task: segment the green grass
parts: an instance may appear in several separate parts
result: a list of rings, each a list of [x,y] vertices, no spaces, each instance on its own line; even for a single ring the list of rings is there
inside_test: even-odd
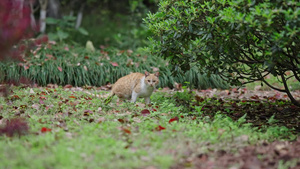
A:
[[[254,128],[248,123],[244,123],[245,116],[236,121],[215,111],[214,118],[201,117],[200,108],[190,112],[183,106],[177,106],[172,94],[168,94],[158,91],[152,95],[153,107],[146,107],[142,104],[124,103],[116,106],[116,98],[107,106],[104,102],[105,98],[97,98],[80,90],[56,88],[57,89],[41,88],[25,89],[15,88],[13,94],[7,98],[0,97],[1,112],[3,125],[5,119],[22,116],[28,121],[30,128],[30,133],[24,136],[9,138],[4,135],[0,137],[0,159],[2,168],[137,168],[149,166],[155,166],[159,168],[168,168],[175,164],[189,152],[200,154],[219,149],[236,153],[239,147],[264,141],[272,141],[276,139],[295,139],[295,135],[289,133],[285,127],[270,127]],[[147,116],[140,115],[143,109],[149,109],[151,114]],[[51,128],[51,132],[41,133],[43,127]],[[89,93],[106,94],[106,92],[93,90]],[[169,122],[175,116],[179,117],[179,121]],[[163,126],[165,130],[157,131],[157,126]],[[245,136],[249,139],[238,139]],[[142,98],[139,102],[143,102]]]
[[[284,86],[282,82],[281,83],[281,79],[278,75],[278,77],[271,75],[267,77],[269,78],[264,79],[268,82],[268,83],[275,87],[280,89],[284,89]],[[252,90],[258,87],[261,90],[273,90],[265,84],[262,84],[262,82],[257,82],[259,81],[247,84],[246,83],[246,87],[251,90]],[[294,78],[287,79],[287,83],[289,87],[289,90],[293,91],[300,90],[300,84],[298,80],[296,80],[296,78],[292,77]]]

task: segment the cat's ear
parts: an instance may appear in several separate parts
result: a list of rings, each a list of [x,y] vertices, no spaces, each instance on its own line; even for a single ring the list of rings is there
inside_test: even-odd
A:
[[[145,70],[145,75],[146,77],[150,75],[150,73],[146,71]]]
[[[156,72],[154,75],[158,77],[159,77],[159,72]]]

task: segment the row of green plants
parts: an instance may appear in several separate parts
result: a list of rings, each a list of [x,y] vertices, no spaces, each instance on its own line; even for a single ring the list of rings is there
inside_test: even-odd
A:
[[[167,61],[152,55],[145,49],[140,48],[135,51],[129,50],[120,50],[112,47],[96,50],[92,52],[85,48],[76,45],[74,46],[52,44],[48,44],[34,50],[25,58],[25,62],[18,63],[14,62],[4,62],[0,63],[0,73],[5,76],[0,76],[0,81],[11,80],[11,79],[18,80],[24,77],[42,86],[46,86],[48,84],[54,84],[63,85],[70,84],[76,86],[83,86],[87,85],[92,86],[100,86],[115,82],[119,78],[132,72],[142,72],[147,71],[151,72],[158,71],[160,72],[160,83],[159,87],[174,87],[174,83],[182,83],[189,82],[190,86],[198,89],[213,88],[226,88],[229,86],[216,75],[207,76],[199,73],[196,68],[184,73],[182,72],[175,74],[169,69]]]

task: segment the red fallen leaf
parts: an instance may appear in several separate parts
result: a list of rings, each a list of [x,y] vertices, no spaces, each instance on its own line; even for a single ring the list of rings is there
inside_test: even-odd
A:
[[[129,134],[131,134],[131,130],[127,128],[123,127],[122,126],[121,130],[126,133]]]
[[[277,99],[274,97],[268,97],[268,100],[272,101],[276,101]]]
[[[155,109],[153,109],[153,111],[158,111]]]
[[[73,86],[69,84],[68,84],[63,87],[65,88],[72,88]]]
[[[194,120],[196,119],[196,116],[195,116],[191,119]]]
[[[110,62],[112,65],[113,66],[117,67],[118,65],[119,67],[118,63],[114,62]]]
[[[40,96],[42,97],[38,97],[42,100],[46,100],[46,97]]]
[[[182,115],[179,117],[184,118],[184,116]]]
[[[252,99],[258,99],[260,98],[256,95],[249,97]]]
[[[150,111],[147,109],[145,109],[141,111],[141,114],[144,116],[150,115]]]
[[[29,66],[25,65],[24,66],[24,70],[30,69],[29,68]]]
[[[176,121],[177,121],[178,123],[179,119],[176,115],[176,117],[170,119],[169,122],[170,123]]]
[[[76,99],[76,97],[72,95],[70,96],[69,97],[69,98],[73,98]]]
[[[52,129],[44,127],[42,127],[41,132],[44,133],[52,131]]]
[[[84,59],[89,59],[89,57],[87,56],[85,56]]]
[[[157,126],[155,129],[158,131],[165,130],[166,128],[161,126],[161,125]]]
[[[92,98],[87,96],[88,97],[84,97],[85,100],[92,100]]]
[[[62,72],[62,68],[60,67],[58,67],[58,69],[61,73]]]
[[[17,95],[13,95],[12,98],[16,99],[20,99],[21,98]]]
[[[122,119],[119,119],[117,120],[121,123],[122,123],[126,122]]]

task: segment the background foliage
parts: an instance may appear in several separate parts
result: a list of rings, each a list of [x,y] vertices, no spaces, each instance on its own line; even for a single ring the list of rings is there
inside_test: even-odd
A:
[[[0,70],[5,76],[0,76],[0,81],[11,79],[17,80],[21,77],[25,77],[38,84],[44,86],[48,84],[54,84],[63,85],[70,84],[76,86],[86,86],[84,85],[100,86],[115,82],[119,78],[133,72],[143,72],[146,70],[150,72],[160,71],[160,87],[169,87],[173,88],[175,82],[180,83],[190,82],[191,87],[202,89],[211,88],[226,88],[229,86],[218,77],[214,76],[208,77],[201,75],[197,69],[193,69],[185,73],[181,72],[181,74],[173,75],[168,66],[168,62],[160,58],[151,55],[144,49],[140,48],[135,51],[129,50],[121,50],[111,47],[91,52],[85,48],[78,46],[60,46],[62,45],[48,43],[37,48],[25,58],[25,62],[21,63],[0,63]]]
[[[231,84],[236,85],[241,85],[256,81],[261,81],[272,88],[282,92],[286,92],[294,104],[300,105],[291,94],[286,81],[291,78],[295,78],[300,82],[300,56],[299,52],[300,48],[300,13],[299,2],[294,0],[285,1],[279,0],[275,3],[271,1],[249,1],[237,0],[195,1],[183,0],[179,1],[165,0],[160,2],[158,12],[149,14],[145,22],[158,39],[152,38],[153,45],[152,50],[159,55],[170,59],[174,69],[190,70],[192,66],[197,66],[202,73],[206,72],[210,74],[214,73],[219,75]],[[282,88],[278,88],[271,85],[265,78],[271,74],[278,78]]]

